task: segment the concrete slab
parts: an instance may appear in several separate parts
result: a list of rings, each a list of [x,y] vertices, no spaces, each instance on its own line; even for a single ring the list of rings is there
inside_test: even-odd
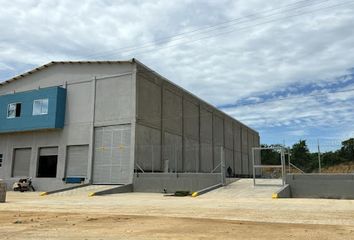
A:
[[[88,196],[93,193],[97,192],[106,191],[112,189],[117,188],[118,185],[89,185],[89,186],[78,188],[67,191],[51,194],[53,196],[69,196],[73,195],[78,196]]]
[[[262,185],[254,187],[253,184],[253,179],[239,179],[231,183],[226,186],[222,187],[210,192],[199,197],[203,198],[204,197],[208,198],[212,197],[223,198],[263,198],[272,198],[272,194],[278,191],[282,186],[272,186],[270,185],[281,184],[281,179],[257,179],[257,183]]]

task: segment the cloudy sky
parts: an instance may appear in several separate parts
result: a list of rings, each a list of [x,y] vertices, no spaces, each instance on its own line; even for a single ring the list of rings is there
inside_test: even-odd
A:
[[[45,0],[0,0],[0,82],[38,66],[54,60],[118,60],[136,58],[171,80],[259,131],[263,143],[284,143],[289,145],[301,139],[308,139],[311,150],[315,150],[318,138],[324,149],[332,149],[339,146],[341,140],[354,136],[354,0],[348,0],[233,0],[180,0],[176,1],[162,0],[101,1]]]

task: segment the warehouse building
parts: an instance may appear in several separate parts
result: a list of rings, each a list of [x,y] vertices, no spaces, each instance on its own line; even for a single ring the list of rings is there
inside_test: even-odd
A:
[[[176,189],[194,190],[220,182],[220,176],[230,175],[237,176],[248,176],[252,174],[251,148],[259,145],[259,133],[234,119],[169,81],[133,58],[127,61],[54,62],[42,66],[0,84],[0,178],[10,185],[21,177],[32,177],[34,185],[38,190],[53,190],[84,183],[99,184],[131,184],[135,191],[172,191]]]

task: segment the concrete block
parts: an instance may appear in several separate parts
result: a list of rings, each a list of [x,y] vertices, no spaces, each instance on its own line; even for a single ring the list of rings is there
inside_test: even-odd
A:
[[[289,184],[286,184],[286,185],[281,188],[281,189],[274,193],[276,199],[277,198],[291,198],[291,188]]]
[[[5,203],[6,201],[6,195],[7,187],[5,183],[1,181],[0,182],[0,203]]]

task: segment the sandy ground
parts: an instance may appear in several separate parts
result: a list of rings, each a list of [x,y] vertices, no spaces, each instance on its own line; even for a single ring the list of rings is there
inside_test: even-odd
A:
[[[131,193],[89,198],[84,190],[60,195],[51,195],[39,198],[38,193],[8,193],[7,203],[0,205],[0,239],[332,239],[354,239],[354,200],[282,199],[271,199],[271,194],[277,187],[251,187],[251,181],[243,180],[196,198],[186,197],[168,197],[161,194]]]

